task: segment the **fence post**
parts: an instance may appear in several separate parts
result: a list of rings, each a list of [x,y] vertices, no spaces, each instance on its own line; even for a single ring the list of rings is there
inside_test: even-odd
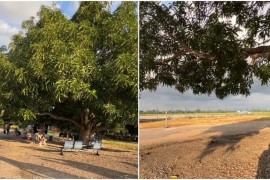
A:
[[[165,112],[165,128],[168,128],[168,123],[167,110]]]

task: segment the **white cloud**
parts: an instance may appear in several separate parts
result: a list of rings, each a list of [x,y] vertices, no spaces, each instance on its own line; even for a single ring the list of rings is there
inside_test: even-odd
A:
[[[12,35],[17,34],[21,29],[21,23],[25,20],[27,20],[32,16],[36,17],[41,5],[51,5],[54,3],[47,1],[40,2],[36,1],[31,1],[27,2],[19,1],[0,1],[0,45],[6,45],[7,47],[10,42]]]
[[[17,33],[18,31],[19,30],[15,27],[11,27],[11,26],[4,22],[0,21],[0,32],[3,34]]]
[[[19,31],[19,29],[15,27],[10,26],[9,24],[0,20],[0,46],[5,45],[7,46],[9,43],[12,36],[13,35],[18,33]]]
[[[40,1],[30,1],[26,2],[22,1],[1,1],[0,4],[0,20],[2,20],[3,22],[4,18],[6,22],[8,22],[14,26],[20,26],[22,21],[29,19],[32,16],[36,16],[38,11],[40,10],[40,6],[43,5],[52,5],[52,2],[46,1],[38,2]]]

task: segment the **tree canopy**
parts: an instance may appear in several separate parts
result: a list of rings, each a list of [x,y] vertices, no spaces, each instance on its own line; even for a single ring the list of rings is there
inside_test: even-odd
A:
[[[0,59],[0,108],[5,110],[3,119],[18,120],[29,120],[44,116],[53,120],[71,122],[83,131],[87,130],[92,132],[104,128],[111,128],[128,123],[137,123],[137,67],[137,47],[138,49],[136,2],[122,2],[114,12],[110,12],[110,2],[81,2],[79,8],[72,18],[68,19],[57,7],[42,6],[38,15],[38,19],[32,18],[21,23],[25,33],[21,33],[14,35],[6,53],[1,50]]]
[[[174,2],[169,5],[158,2],[140,2],[140,90],[144,89],[155,90],[159,84],[175,87],[178,91],[182,93],[190,89],[196,94],[208,94],[215,93],[217,97],[223,98],[229,95],[249,95],[255,76],[259,79],[263,85],[268,83],[270,76],[270,64],[269,66],[270,54],[269,38],[270,32],[270,15],[269,2],[236,1],[230,2],[213,1],[205,2],[191,2],[181,1]]]

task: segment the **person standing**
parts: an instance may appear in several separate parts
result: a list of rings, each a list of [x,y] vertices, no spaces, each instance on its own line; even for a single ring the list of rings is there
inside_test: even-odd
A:
[[[7,135],[9,135],[10,125],[11,124],[8,124],[6,130]]]

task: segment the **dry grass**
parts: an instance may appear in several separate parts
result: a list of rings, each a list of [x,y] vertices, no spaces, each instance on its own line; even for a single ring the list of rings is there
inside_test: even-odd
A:
[[[116,148],[125,149],[123,150],[128,150],[137,151],[138,149],[138,143],[136,142],[127,142],[121,141],[111,140],[107,139],[109,140],[103,140],[103,144],[107,147]]]
[[[206,117],[188,118],[178,118],[170,120],[168,120],[168,127],[177,127],[187,125],[193,125],[216,124],[220,124],[230,122],[239,122],[243,121],[260,120],[263,118],[269,117],[270,116],[258,115],[237,115],[235,116],[223,116],[219,117],[219,116],[210,117],[204,116]],[[140,129],[153,128],[157,128],[166,126],[165,125],[165,120],[161,120],[163,121],[147,122],[140,122]]]

